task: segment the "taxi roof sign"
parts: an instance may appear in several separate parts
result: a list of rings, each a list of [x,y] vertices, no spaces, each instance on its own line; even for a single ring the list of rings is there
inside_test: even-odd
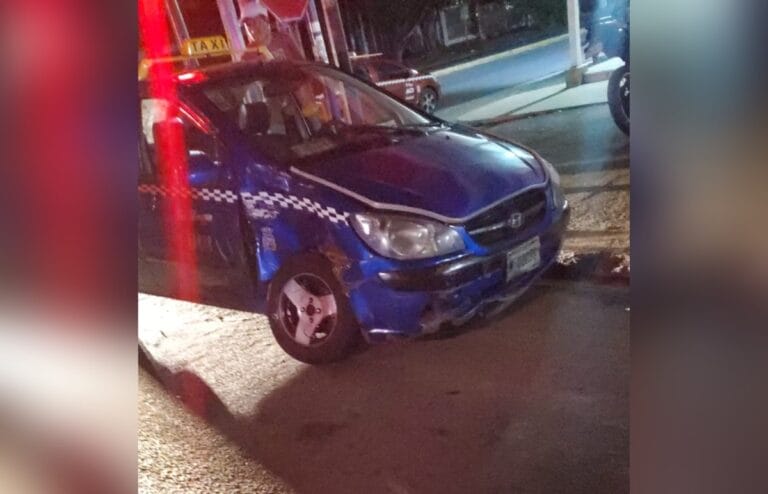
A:
[[[219,54],[224,55],[229,54],[230,47],[227,40],[224,36],[219,35],[215,36],[192,38],[184,41],[181,46],[181,53],[188,56],[206,55]]]

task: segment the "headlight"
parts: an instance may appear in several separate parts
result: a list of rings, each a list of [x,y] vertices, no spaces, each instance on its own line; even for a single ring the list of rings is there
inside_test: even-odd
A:
[[[565,195],[562,189],[560,175],[551,163],[544,159],[540,158],[543,167],[550,179],[551,183],[553,202],[555,209],[563,209],[566,201]]]
[[[352,216],[352,226],[358,234],[371,249],[383,256],[398,259],[418,259],[434,257],[458,251],[464,249],[464,243],[459,233],[454,229],[441,223],[423,219],[395,215],[358,213]]]

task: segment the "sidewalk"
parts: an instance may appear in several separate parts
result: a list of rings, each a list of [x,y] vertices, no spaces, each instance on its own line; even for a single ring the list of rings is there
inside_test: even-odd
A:
[[[566,88],[563,74],[557,74],[540,81],[536,81],[504,91],[494,93],[487,96],[454,106],[438,110],[436,116],[451,121],[458,121],[475,125],[490,125],[537,114],[584,106],[607,103],[607,85],[611,72],[624,64],[620,59],[614,58],[592,65],[585,73],[585,84],[572,88]]]

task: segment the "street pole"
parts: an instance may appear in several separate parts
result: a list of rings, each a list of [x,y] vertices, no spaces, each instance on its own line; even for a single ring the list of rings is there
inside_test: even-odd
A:
[[[351,73],[351,63],[347,49],[346,38],[337,0],[318,0],[318,13],[320,18],[322,31],[328,45],[328,55],[333,63],[346,72]]]
[[[583,74],[584,56],[581,41],[580,13],[579,0],[566,0],[567,4],[568,30],[570,63],[571,65],[566,75],[566,83],[568,87],[572,87],[580,85],[583,79]]]
[[[240,23],[235,9],[234,0],[217,0],[217,3],[223,26],[228,40],[233,61],[239,61],[246,48]]]
[[[165,4],[172,29],[179,47],[189,38],[189,35],[184,18],[177,0],[166,0]]]
[[[308,16],[313,45],[313,49],[316,61],[327,63],[330,63],[329,58],[325,43],[321,20],[318,14],[316,4],[314,0],[310,0],[308,4]]]
[[[165,5],[169,20],[176,39],[177,45],[180,51],[184,42],[190,38],[183,14],[177,0],[166,0]],[[185,68],[199,67],[199,63],[197,59],[192,58],[184,61]]]
[[[368,55],[370,52],[365,31],[365,27],[360,10],[357,10],[356,19],[357,17],[357,30],[360,36],[363,52]]]

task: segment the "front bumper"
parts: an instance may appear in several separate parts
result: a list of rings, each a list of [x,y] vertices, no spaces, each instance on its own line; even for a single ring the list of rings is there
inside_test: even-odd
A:
[[[395,338],[416,336],[436,331],[445,323],[461,324],[480,312],[493,312],[500,306],[505,306],[518,297],[554,262],[561,247],[562,237],[570,216],[570,211],[567,207],[546,229],[530,234],[539,236],[541,244],[541,263],[539,268],[506,282],[506,254],[508,249],[485,256],[465,256],[449,262],[425,268],[380,272],[355,286],[350,292],[350,301],[366,338],[372,342]]]

